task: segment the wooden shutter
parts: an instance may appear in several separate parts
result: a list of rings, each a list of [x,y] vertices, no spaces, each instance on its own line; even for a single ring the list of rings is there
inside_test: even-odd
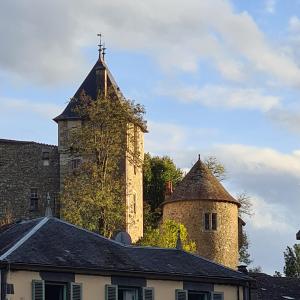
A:
[[[212,296],[212,300],[223,300],[224,299],[223,294],[224,293],[214,293],[213,291]]]
[[[185,290],[181,290],[177,289],[175,292],[175,299],[178,300],[187,300],[187,291]]]
[[[44,300],[45,298],[45,284],[43,280],[33,280],[32,283],[32,300]]]
[[[154,289],[152,288],[143,288],[143,300],[154,300]]]
[[[106,285],[105,288],[105,300],[118,300],[118,287],[115,285]]]
[[[82,289],[81,284],[75,283],[72,282],[71,285],[71,300],[81,300],[82,298]]]

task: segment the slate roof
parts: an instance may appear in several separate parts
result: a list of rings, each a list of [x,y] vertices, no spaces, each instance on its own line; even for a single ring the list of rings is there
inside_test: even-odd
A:
[[[127,246],[101,236],[70,224],[53,217],[17,223],[0,232],[0,264],[6,263],[10,263],[11,268],[17,268],[21,265],[32,266],[39,266],[41,271],[44,267],[60,268],[74,270],[85,270],[85,273],[94,272],[111,272],[130,273],[157,276],[173,276],[213,279],[217,278],[222,281],[239,282],[249,283],[252,279],[243,273],[225,267],[198,256],[176,249],[164,249],[160,248]]]
[[[76,92],[71,100],[68,104],[64,111],[58,116],[53,120],[56,121],[70,119],[78,119],[79,117],[77,113],[73,111],[76,107],[76,104],[79,99],[82,92],[84,91],[86,95],[90,96],[92,99],[96,99],[98,91],[97,88],[96,74],[96,70],[105,68],[107,72],[107,84],[108,88],[112,87],[116,93],[121,96],[121,92],[107,66],[102,59],[98,59],[97,61],[85,79]]]
[[[55,145],[53,145],[42,143],[31,141],[22,141],[18,140],[2,139],[0,137],[0,143],[5,144],[32,144],[48,146],[56,148],[58,147]]]
[[[292,300],[295,299],[300,300],[300,279],[295,278],[281,277],[275,277],[262,273],[250,273],[250,276],[257,280],[257,300],[281,300],[288,299]]]
[[[238,205],[241,205],[231,196],[217,179],[200,159],[199,159],[190,170],[183,179],[176,187],[174,191],[170,196],[164,203],[181,200],[204,200],[225,201],[235,203]]]

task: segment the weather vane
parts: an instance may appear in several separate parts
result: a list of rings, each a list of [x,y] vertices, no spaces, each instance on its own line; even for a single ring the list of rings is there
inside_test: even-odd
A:
[[[98,43],[99,50],[98,48],[99,54],[99,58],[101,58],[102,50],[103,49],[102,46],[103,48],[102,41],[102,34],[98,33],[97,35],[99,38],[99,45]]]
[[[104,41],[102,45],[102,34],[98,33],[97,35],[99,38],[99,46],[98,44],[99,50],[98,48],[99,54],[99,58],[102,58],[104,61],[105,54],[106,54],[105,50],[107,49],[105,46],[105,45]]]

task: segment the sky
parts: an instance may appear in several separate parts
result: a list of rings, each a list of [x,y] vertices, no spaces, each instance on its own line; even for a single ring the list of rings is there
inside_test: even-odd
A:
[[[227,169],[227,178],[224,184],[233,196],[245,192],[252,197],[254,216],[245,218],[253,266],[261,266],[264,272],[271,274],[276,270],[282,272],[284,263],[283,252],[287,246],[296,243],[295,234],[300,228],[300,55],[300,0],[256,0],[162,0],[100,0],[54,0],[50,1],[28,0],[5,0],[0,2],[0,138],[30,140],[57,145],[57,124],[51,120],[61,112],[75,92],[97,59],[97,33],[102,32],[107,48],[106,62],[125,96],[145,105],[149,131],[145,138],[145,150],[154,155],[169,155],[179,167],[188,170],[196,160],[200,153],[202,157],[215,156]]]

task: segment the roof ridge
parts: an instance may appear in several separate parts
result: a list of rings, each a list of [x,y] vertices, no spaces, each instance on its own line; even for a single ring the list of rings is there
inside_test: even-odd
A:
[[[15,244],[10,248],[3,254],[0,257],[0,261],[1,261],[7,258],[12,252],[16,250],[21,246],[32,236],[45,224],[46,224],[49,219],[50,218],[45,217],[26,234]]]
[[[55,145],[44,143],[32,141],[15,140],[9,139],[1,139],[0,137],[0,142],[9,143],[15,143],[30,144],[35,144],[49,146],[53,147],[57,147],[59,146]]]

